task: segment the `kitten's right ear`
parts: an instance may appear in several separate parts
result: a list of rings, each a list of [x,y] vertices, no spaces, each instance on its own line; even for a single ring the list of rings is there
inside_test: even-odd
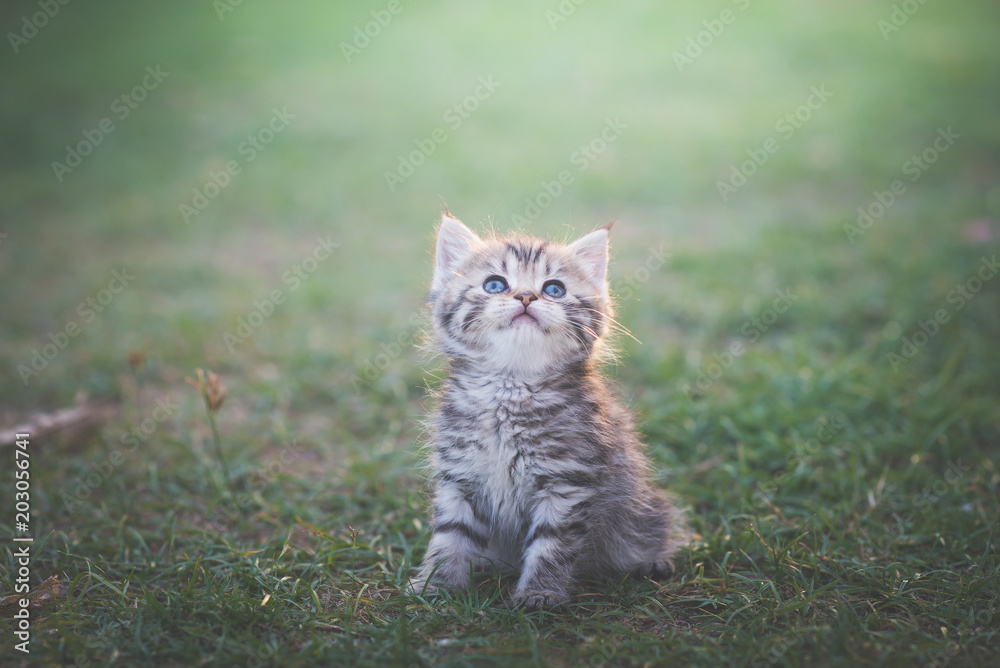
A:
[[[461,222],[454,218],[447,211],[442,215],[442,219],[438,229],[435,256],[435,269],[431,289],[432,293],[438,291],[454,272],[456,267],[482,244],[481,240]]]

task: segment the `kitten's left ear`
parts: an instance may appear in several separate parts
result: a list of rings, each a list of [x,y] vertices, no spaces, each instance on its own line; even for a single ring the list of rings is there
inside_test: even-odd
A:
[[[586,270],[590,279],[606,293],[607,288],[608,244],[609,232],[613,222],[596,229],[570,245],[570,249]]]

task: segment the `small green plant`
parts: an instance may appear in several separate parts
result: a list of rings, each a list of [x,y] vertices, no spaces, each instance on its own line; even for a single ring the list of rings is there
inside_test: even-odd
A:
[[[215,451],[222,470],[224,481],[226,487],[230,486],[230,478],[229,471],[223,451],[216,421],[216,414],[223,404],[226,396],[226,389],[218,375],[210,371],[206,373],[199,367],[196,371],[196,380],[187,376],[186,381],[200,392],[203,398],[208,420],[210,425]]]

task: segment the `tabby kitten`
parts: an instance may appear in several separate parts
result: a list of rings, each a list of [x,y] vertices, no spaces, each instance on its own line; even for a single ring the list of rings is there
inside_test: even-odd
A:
[[[432,424],[435,495],[432,537],[415,588],[433,593],[439,586],[462,590],[470,585],[470,570],[486,567],[521,570],[513,599],[531,610],[566,602],[573,584],[581,578],[624,575],[664,577],[672,573],[671,559],[683,540],[682,515],[649,481],[649,466],[627,411],[611,397],[596,367],[612,317],[607,272],[609,224],[568,245],[517,235],[481,239],[446,211],[438,231],[434,273],[430,294],[435,340],[451,362]]]

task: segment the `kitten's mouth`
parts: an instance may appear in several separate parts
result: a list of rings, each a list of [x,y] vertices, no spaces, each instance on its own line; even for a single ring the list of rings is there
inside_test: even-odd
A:
[[[526,311],[524,311],[513,318],[510,324],[512,327],[535,326],[539,326],[539,323],[535,317]]]

